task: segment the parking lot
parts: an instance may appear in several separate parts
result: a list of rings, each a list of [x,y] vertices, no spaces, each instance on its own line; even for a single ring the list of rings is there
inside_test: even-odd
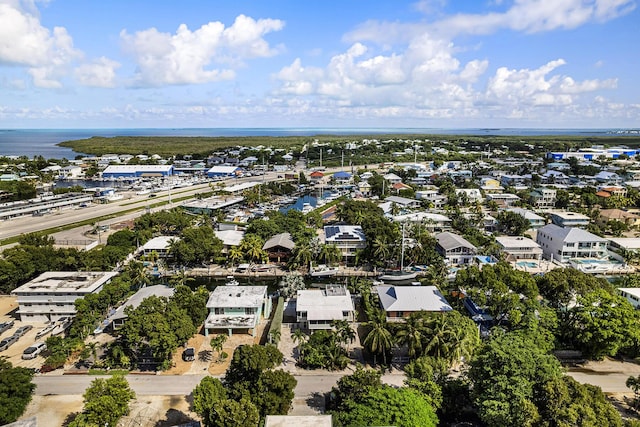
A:
[[[34,327],[20,338],[6,350],[0,352],[0,356],[5,356],[14,366],[18,366],[30,368],[40,368],[45,359],[40,355],[33,359],[29,360],[23,360],[21,356],[26,348],[38,341],[45,341],[48,336],[44,336],[37,341],[36,334],[45,327],[45,323],[24,323],[20,321],[16,313],[18,306],[15,297],[9,296],[0,296],[0,322],[14,321],[14,326],[0,334],[0,339],[6,338],[14,334],[17,329],[25,325],[31,325]]]

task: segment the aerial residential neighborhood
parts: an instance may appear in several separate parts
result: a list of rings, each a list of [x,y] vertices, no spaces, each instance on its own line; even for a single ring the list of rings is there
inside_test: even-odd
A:
[[[210,393],[210,388],[224,387],[220,400],[176,409],[175,423],[200,422],[214,404],[240,400],[254,419],[272,423],[287,415],[318,426],[327,415],[335,425],[354,425],[354,414],[372,405],[349,394],[345,381],[372,381],[378,393],[400,393],[420,397],[411,409],[439,419],[440,425],[487,422],[482,402],[503,400],[495,391],[508,386],[485,374],[487,369],[505,369],[505,364],[493,367],[495,352],[508,352],[517,361],[521,350],[533,354],[532,364],[551,363],[550,380],[580,387],[579,366],[611,358],[633,361],[638,356],[635,336],[640,322],[637,293],[640,238],[640,193],[634,183],[638,151],[625,147],[592,146],[580,141],[574,151],[556,152],[539,143],[526,150],[484,144],[475,152],[473,140],[396,139],[349,141],[351,165],[343,165],[344,140],[312,140],[286,148],[235,146],[205,156],[147,157],[111,155],[79,158],[72,163],[81,169],[72,176],[64,172],[67,161],[3,157],[3,249],[0,267],[4,307],[1,351],[15,367],[29,368],[36,385],[62,374],[90,375],[123,372],[131,387],[137,388],[134,372],[159,378],[173,375],[191,381],[182,395]],[[254,391],[237,388],[247,360],[261,360]],[[328,396],[320,401],[306,400],[295,384]],[[442,399],[464,377],[464,390]],[[328,386],[313,383],[325,375],[335,375]],[[381,159],[374,164],[366,153],[373,146]],[[533,389],[540,377],[517,379]],[[283,383],[269,385],[267,378],[277,372]],[[10,235],[12,228],[30,227],[30,232]],[[54,219],[64,225],[50,231],[46,224]],[[600,414],[611,418],[616,411],[612,405]],[[76,408],[78,423],[89,414]],[[401,156],[388,149],[408,146]],[[598,306],[597,323],[588,312]],[[130,417],[125,401],[120,417]],[[550,171],[563,170],[562,180]]]

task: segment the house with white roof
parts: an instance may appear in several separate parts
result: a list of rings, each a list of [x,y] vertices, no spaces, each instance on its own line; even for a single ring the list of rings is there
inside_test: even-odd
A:
[[[387,181],[389,184],[393,184],[402,182],[402,178],[401,177],[397,175],[392,173],[388,173],[388,174],[383,175],[383,179]]]
[[[439,253],[445,258],[445,262],[452,265],[466,264],[470,264],[473,260],[477,252],[477,248],[461,236],[450,232],[444,232],[434,235],[437,241],[436,250]]]
[[[240,286],[222,285],[216,287],[210,294],[206,306],[209,312],[204,324],[205,337],[215,330],[225,330],[231,337],[233,330],[248,330],[255,338],[257,330],[257,326],[263,315],[266,319],[271,313],[271,300],[267,294],[267,286]]]
[[[89,294],[97,293],[119,273],[115,272],[100,272],[67,271],[63,272],[46,272],[10,292],[17,297],[18,309],[17,313],[22,322],[40,322],[55,321],[63,317],[73,316],[76,312],[75,301]]]
[[[207,172],[207,176],[211,178],[218,177],[235,177],[239,175],[242,169],[240,167],[236,166],[222,165],[214,166],[210,168]]]
[[[409,209],[412,208],[416,208],[420,207],[420,201],[413,199],[403,197],[399,196],[388,196],[385,200],[385,202],[389,202],[394,204],[401,208]]]
[[[527,237],[519,236],[497,236],[496,241],[500,246],[502,251],[506,256],[506,261],[525,260],[535,260],[539,261],[542,257],[543,251],[539,244]]]
[[[452,220],[447,216],[440,214],[428,212],[417,212],[401,215],[392,216],[392,221],[401,223],[406,222],[418,223],[422,225],[431,232],[438,232],[452,230]]]
[[[429,312],[442,313],[452,311],[452,308],[437,287],[433,286],[376,286],[376,291],[378,295],[381,308],[385,311],[388,321],[401,321],[408,317],[411,313],[423,311]]]
[[[173,165],[108,165],[102,172],[102,177],[106,179],[129,178],[154,177],[164,177],[173,175]]]
[[[312,289],[298,290],[296,298],[296,318],[300,326],[309,330],[326,329],[331,329],[331,323],[335,320],[346,320],[350,322],[355,321],[355,308],[349,291],[344,285],[328,285],[323,289]]]
[[[346,258],[355,256],[356,251],[366,248],[367,243],[365,234],[361,226],[343,225],[331,225],[324,227],[325,244],[334,244],[341,250],[342,256]]]
[[[590,220],[589,216],[574,212],[563,211],[553,212],[549,213],[552,223],[561,227],[585,227],[589,224]]]
[[[169,250],[173,240],[181,240],[176,236],[158,236],[151,239],[144,244],[139,250],[142,255],[147,256],[153,253],[157,254],[161,258],[165,258],[169,256]]]
[[[536,229],[541,227],[546,224],[546,219],[532,211],[526,209],[520,208],[510,208],[505,210],[518,214],[530,222],[530,228]]]
[[[537,231],[536,241],[542,249],[544,258],[552,260],[556,260],[562,263],[566,263],[572,258],[589,258],[602,259],[608,256],[607,245],[607,240],[599,237],[583,229],[572,227],[563,227],[553,224],[548,224]]]

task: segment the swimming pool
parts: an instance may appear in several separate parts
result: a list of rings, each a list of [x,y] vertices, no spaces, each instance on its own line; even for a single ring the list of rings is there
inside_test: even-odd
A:
[[[527,268],[534,268],[538,267],[538,263],[534,262],[526,261],[520,261],[516,263],[517,266]]]

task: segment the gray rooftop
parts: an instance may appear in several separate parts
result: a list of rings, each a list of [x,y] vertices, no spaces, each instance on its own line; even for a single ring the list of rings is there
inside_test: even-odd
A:
[[[570,227],[561,227],[554,224],[548,224],[538,230],[538,234],[543,233],[555,238],[559,238],[566,243],[593,242],[607,242],[607,240],[580,228]]]
[[[26,294],[43,293],[58,293],[81,294],[92,293],[109,281],[119,273],[115,272],[98,272],[68,271],[66,272],[45,272],[36,278],[13,290],[12,294],[22,295]]]
[[[135,309],[141,304],[143,300],[151,296],[165,297],[169,298],[173,296],[174,292],[174,289],[163,285],[155,285],[142,288],[133,295],[122,305],[121,305],[111,317],[111,320],[122,319],[127,317],[124,312],[126,308],[130,306]]]
[[[449,250],[454,249],[458,247],[463,247],[470,248],[475,250],[477,248],[461,236],[453,233],[447,232],[443,232],[435,235],[438,244],[445,250]]]
[[[382,306],[385,311],[404,311],[408,312],[419,311],[443,312],[452,310],[452,308],[448,303],[437,287],[433,286],[375,286]]]
[[[281,247],[291,250],[296,246],[292,239],[290,233],[286,232],[285,233],[281,233],[273,236],[265,242],[262,249],[266,250],[280,246]]]

